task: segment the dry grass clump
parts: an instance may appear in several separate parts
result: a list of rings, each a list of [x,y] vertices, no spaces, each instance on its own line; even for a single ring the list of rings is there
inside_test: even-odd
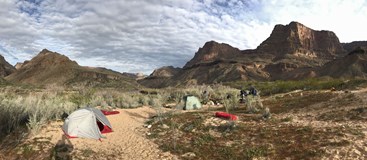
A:
[[[37,133],[44,123],[50,120],[56,119],[60,119],[65,112],[66,114],[70,113],[76,109],[77,105],[71,102],[66,99],[67,97],[58,96],[57,94],[45,93],[30,93],[26,95],[18,95],[10,93],[0,93],[0,123],[5,124],[0,127],[2,132],[8,133],[13,130],[24,124],[35,133]]]

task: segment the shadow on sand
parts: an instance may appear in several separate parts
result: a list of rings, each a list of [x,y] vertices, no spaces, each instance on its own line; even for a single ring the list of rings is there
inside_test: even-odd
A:
[[[74,148],[70,140],[63,134],[61,138],[54,147],[54,150],[52,155],[52,159],[59,160],[69,160],[73,159],[71,153],[72,152]]]

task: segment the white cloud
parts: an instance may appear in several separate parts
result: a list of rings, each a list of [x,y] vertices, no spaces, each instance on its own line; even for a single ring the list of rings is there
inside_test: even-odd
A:
[[[26,1],[0,0],[0,43],[0,47],[8,54],[17,57],[11,61],[14,65],[16,59],[21,60],[26,60],[38,53],[41,49],[46,48],[66,55],[75,60],[81,65],[107,67],[122,72],[143,72],[148,74],[157,68],[166,65],[183,66],[206,41],[213,40],[226,43],[241,49],[255,48],[269,36],[275,24],[287,24],[291,21],[298,21],[314,29],[335,31],[341,41],[364,40],[367,26],[363,22],[367,15],[366,1],[360,0],[351,2],[346,0],[330,0],[320,1],[316,0],[302,1],[291,0],[287,1],[275,0],[271,1],[253,0],[232,0],[228,1],[222,0],[186,0],[182,1],[170,0],[144,0],[136,1],[124,0],[118,1],[76,0],[45,0],[32,3]]]

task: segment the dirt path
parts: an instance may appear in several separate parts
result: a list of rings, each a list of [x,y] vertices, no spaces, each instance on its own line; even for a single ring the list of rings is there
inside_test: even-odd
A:
[[[106,134],[105,133],[106,139],[102,139],[102,142],[97,140],[80,138],[68,139],[64,137],[61,128],[62,122],[54,122],[40,134],[33,138],[49,139],[54,146],[61,146],[59,155],[64,156],[70,156],[74,159],[142,159],[146,160],[165,159],[176,159],[174,156],[167,152],[164,153],[157,148],[159,147],[144,136],[149,129],[143,127],[145,122],[148,117],[153,115],[155,111],[149,107],[140,107],[142,108],[130,109],[120,109],[120,114],[107,116],[113,128],[114,132]]]

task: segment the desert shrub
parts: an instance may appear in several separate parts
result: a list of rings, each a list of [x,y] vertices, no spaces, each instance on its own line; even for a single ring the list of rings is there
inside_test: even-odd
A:
[[[145,106],[149,105],[149,97],[145,95],[139,94],[138,96],[138,100],[139,104],[143,105],[141,106]]]
[[[107,91],[102,91],[104,92],[99,91],[99,92],[94,93],[91,100],[89,105],[93,107],[98,106],[99,106],[103,108],[109,107],[116,108],[114,107],[121,108],[134,108],[146,105],[149,105],[150,97],[155,96],[157,95],[151,95],[143,93],[137,92],[127,92]]]
[[[64,97],[57,96],[57,93],[51,93],[48,92],[44,93],[31,93],[27,95],[1,94],[0,103],[1,116],[0,123],[4,124],[0,130],[5,131],[8,133],[16,128],[21,125],[26,124],[27,127],[35,133],[37,133],[44,123],[45,124],[48,120],[60,119],[62,114],[71,112],[77,108],[76,104],[70,102]]]
[[[282,80],[261,82],[257,81],[246,81],[228,82],[224,84],[234,88],[241,89],[246,89],[250,84],[254,85],[257,89],[262,91],[262,95],[268,95],[280,93],[284,93],[289,92],[295,90],[316,90],[329,89],[333,88],[340,90],[349,89],[353,89],[357,87],[362,85],[367,86],[367,79],[356,79],[346,80],[342,79],[320,78],[309,78],[311,79],[298,80],[298,81],[294,80],[284,81]]]
[[[134,94],[124,94],[120,95],[118,99],[119,99],[121,104],[123,108],[135,108],[141,106],[141,104],[139,102],[139,97]]]
[[[75,92],[77,93],[72,94],[70,98],[71,102],[75,103],[76,105],[77,103],[78,108],[84,107],[90,105],[91,101],[92,101],[94,93],[95,93],[95,89],[91,89],[87,88],[89,89],[80,89]]]
[[[27,121],[28,117],[24,107],[23,107],[16,105],[10,101],[6,99],[2,99],[0,102],[0,124],[1,122],[0,129],[0,137],[4,137],[1,135],[3,134],[7,134],[16,129],[22,124],[25,124]],[[22,99],[18,98],[14,100],[16,100],[18,101]]]
[[[159,108],[163,106],[163,105],[162,101],[158,98],[154,98],[152,97],[149,102],[149,106],[150,105],[154,108]]]

